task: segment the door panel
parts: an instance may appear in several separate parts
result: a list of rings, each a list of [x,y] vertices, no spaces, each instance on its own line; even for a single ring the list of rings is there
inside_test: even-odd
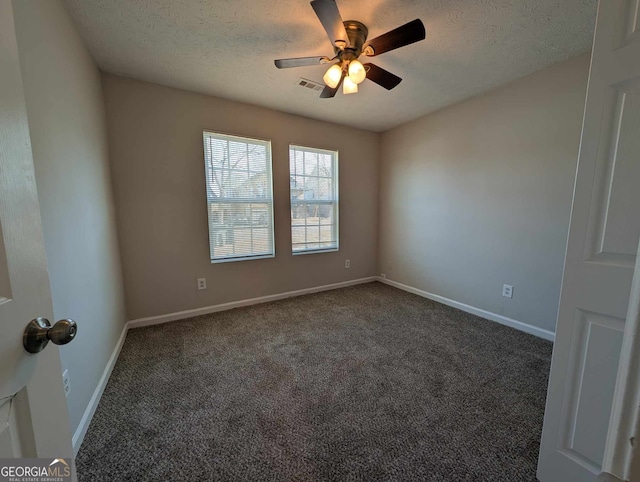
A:
[[[56,347],[48,346],[44,352],[35,355],[27,353],[22,344],[22,334],[27,323],[37,316],[52,317],[52,307],[28,126],[11,1],[0,1],[0,255],[0,457],[68,457],[72,455],[70,430],[62,383],[59,355]]]
[[[621,348],[624,320],[579,310],[574,333],[577,339],[574,345],[579,352],[570,357],[579,361],[571,379],[576,380],[567,398],[573,402],[567,415],[569,426],[567,447],[584,460],[586,464],[590,464],[598,472],[603,457],[608,426],[608,420],[600,415],[610,412],[618,365],[618,356]]]
[[[575,187],[567,250],[538,471],[540,481],[591,481],[602,472],[621,352],[624,341],[626,317],[640,234],[640,188],[640,36],[638,32],[639,0],[605,0],[599,5]]]
[[[46,266],[31,154],[30,143],[22,83],[19,67],[11,2],[0,2],[0,13],[0,93],[0,180],[0,228],[2,232],[2,249],[0,267],[3,293],[0,314],[2,333],[0,340],[0,399],[14,394],[24,387],[35,369],[36,359],[22,349],[22,325],[30,320],[23,318],[33,313],[36,317],[36,310],[49,310],[51,305],[47,273],[41,269]]]
[[[637,132],[637,127],[640,123],[640,83],[633,81],[629,85],[613,88],[607,93],[604,110],[606,114],[602,124],[601,140],[603,141],[598,153],[594,190],[594,194],[589,223],[587,260],[621,264],[626,267],[632,267],[635,259],[637,241],[640,236],[640,225],[629,221],[634,215],[634,211],[640,204],[640,189],[634,189],[634,183],[640,176],[640,164],[637,159],[640,148],[640,137]]]

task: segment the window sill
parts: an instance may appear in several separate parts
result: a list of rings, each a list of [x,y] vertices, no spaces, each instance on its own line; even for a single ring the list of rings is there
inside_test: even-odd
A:
[[[273,254],[264,255],[258,256],[254,256],[238,257],[228,258],[214,259],[210,260],[210,263],[213,264],[225,263],[241,261],[249,261],[253,260],[273,258],[275,257],[275,253]]]
[[[305,250],[292,252],[293,257],[294,256],[301,255],[314,254],[325,253],[334,252],[338,252],[340,248],[327,248],[329,249],[309,250]]]

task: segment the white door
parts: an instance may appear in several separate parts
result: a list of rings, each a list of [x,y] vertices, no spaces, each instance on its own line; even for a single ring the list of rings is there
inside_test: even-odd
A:
[[[71,437],[63,389],[58,348],[51,343],[39,354],[28,354],[24,348],[22,338],[24,328],[31,319],[41,316],[48,318],[52,315],[52,308],[28,127],[11,1],[2,0],[0,4],[0,458],[23,457],[72,458]]]
[[[604,461],[619,363],[640,232],[640,0],[604,0],[599,3],[567,249],[538,470],[538,477],[543,482],[567,481],[586,482],[594,480],[600,472],[612,470]]]

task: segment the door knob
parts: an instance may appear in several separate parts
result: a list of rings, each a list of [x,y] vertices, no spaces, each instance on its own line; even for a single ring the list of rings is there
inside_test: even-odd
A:
[[[37,353],[43,350],[50,341],[57,345],[63,345],[68,343],[75,338],[77,331],[77,325],[75,321],[70,319],[59,320],[52,327],[48,319],[41,317],[37,317],[29,322],[24,331],[23,336],[23,345],[26,351],[30,353]]]

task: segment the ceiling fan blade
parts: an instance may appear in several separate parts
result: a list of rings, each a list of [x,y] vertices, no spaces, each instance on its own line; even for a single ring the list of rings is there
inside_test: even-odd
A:
[[[300,67],[318,65],[328,62],[330,59],[325,56],[319,57],[303,57],[299,58],[279,59],[274,61],[276,67],[280,69],[287,68]]]
[[[410,22],[373,39],[367,43],[363,52],[365,55],[372,56],[378,55],[413,43],[425,39],[426,33],[424,25],[419,18]],[[371,48],[374,52],[369,52],[367,47]]]
[[[349,45],[349,40],[339,11],[335,0],[311,0],[311,5],[323,26],[332,44],[338,47],[342,48]]]
[[[320,93],[320,98],[332,98],[334,97],[341,86],[345,77],[345,73],[343,72],[342,76],[338,84],[335,88],[332,88],[328,86],[325,86],[324,90]]]
[[[395,88],[403,79],[386,70],[377,66],[377,65],[370,63],[365,63],[364,65],[366,72],[366,78],[374,82],[388,90]]]

